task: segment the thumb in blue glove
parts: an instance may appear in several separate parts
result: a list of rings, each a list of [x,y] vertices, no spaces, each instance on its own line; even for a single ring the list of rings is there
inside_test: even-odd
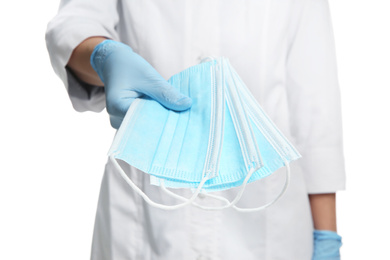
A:
[[[333,231],[323,230],[314,230],[313,235],[314,243],[314,247],[312,260],[340,260],[340,255],[339,250],[342,245],[341,238],[337,233]]]
[[[189,97],[182,94],[165,80],[147,61],[133,51],[130,46],[124,44],[113,40],[105,40],[96,46],[91,55],[90,62],[93,68],[97,73],[104,84],[106,96],[106,107],[109,114],[112,127],[118,129],[127,111],[134,99],[143,95],[147,95],[169,109],[180,111],[185,110],[191,107],[192,101]]]

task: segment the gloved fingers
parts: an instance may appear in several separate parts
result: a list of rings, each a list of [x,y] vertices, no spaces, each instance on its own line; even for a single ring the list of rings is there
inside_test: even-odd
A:
[[[183,94],[177,89],[164,80],[163,79],[156,84],[150,84],[154,87],[143,89],[143,93],[147,95],[169,109],[180,111],[186,110],[190,108],[192,104],[191,98]]]
[[[110,123],[113,128],[118,129],[120,126],[123,120],[123,117],[116,116],[112,115],[110,115]]]
[[[115,115],[124,117],[131,104],[135,99],[135,97],[118,97],[112,98],[106,98],[106,106],[107,112],[111,115]]]
[[[133,91],[123,91],[125,92],[120,95],[116,95],[118,94],[111,95],[107,92],[106,103],[106,109],[108,113],[110,116],[110,120],[112,127],[118,129],[131,104],[136,98],[142,95],[143,94]]]
[[[110,117],[110,122],[112,127],[116,129],[118,129],[120,126],[125,116],[127,111],[131,105],[131,103],[136,99],[134,98],[128,98],[123,102],[119,103],[115,106],[109,106],[111,107],[110,110],[108,105],[107,107],[107,111]]]

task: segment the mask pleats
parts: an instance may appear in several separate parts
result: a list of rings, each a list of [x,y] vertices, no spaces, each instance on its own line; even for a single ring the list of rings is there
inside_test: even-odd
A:
[[[189,110],[178,112],[167,109],[155,101],[147,98],[140,98],[133,102],[115,138],[109,153],[115,154],[115,158],[120,159],[149,174],[151,184],[164,186],[170,188],[196,188],[204,180],[203,192],[208,192],[224,190],[242,185],[246,177],[249,183],[263,178],[271,174],[291,161],[299,158],[300,154],[281,133],[262,109],[226,58],[213,58],[207,61],[187,69],[171,77],[168,82],[192,99],[192,106]]]

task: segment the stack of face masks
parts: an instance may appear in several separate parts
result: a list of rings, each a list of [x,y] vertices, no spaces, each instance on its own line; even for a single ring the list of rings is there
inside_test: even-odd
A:
[[[231,207],[241,211],[251,211],[264,209],[274,203],[285,191],[288,185],[290,174],[288,163],[301,157],[297,150],[293,147],[264,112],[226,58],[210,58],[171,77],[168,82],[193,99],[192,107],[188,110],[180,112],[167,109],[156,101],[148,98],[138,98],[131,105],[115,137],[109,152],[109,157],[128,184],[133,188],[151,205],[164,209],[175,209],[191,204],[204,209],[213,210]],[[263,178],[271,174],[284,165],[287,169],[286,182],[284,188],[275,200],[261,207],[252,209],[242,209],[235,206],[241,197],[246,184]],[[122,160],[150,175],[151,184],[158,185],[168,193],[183,202],[172,206],[162,205],[150,200],[148,196],[131,181],[118,164],[117,159]],[[194,202],[199,193],[224,201],[225,205],[218,207],[206,207]],[[222,197],[213,195],[212,192],[237,187],[242,186],[234,200],[230,201]],[[166,188],[191,188],[193,192],[191,199],[182,197]]]

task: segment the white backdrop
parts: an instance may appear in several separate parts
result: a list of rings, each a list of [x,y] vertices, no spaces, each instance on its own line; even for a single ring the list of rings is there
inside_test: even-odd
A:
[[[107,152],[115,132],[110,126],[106,113],[78,113],[73,110],[62,83],[53,72],[47,53],[44,37],[47,23],[56,14],[59,1],[0,1],[0,80],[1,84],[0,105],[1,124],[0,144],[1,148],[0,193],[0,258],[5,260],[24,259],[60,260],[65,259],[89,259],[90,248],[97,200]],[[337,194],[338,232],[343,237],[342,260],[366,259],[390,259],[389,242],[390,224],[390,171],[387,164],[390,154],[390,100],[390,32],[390,2],[386,0],[348,0],[342,1],[330,0],[335,36],[339,79],[342,95],[345,153],[347,176],[347,190]]]

